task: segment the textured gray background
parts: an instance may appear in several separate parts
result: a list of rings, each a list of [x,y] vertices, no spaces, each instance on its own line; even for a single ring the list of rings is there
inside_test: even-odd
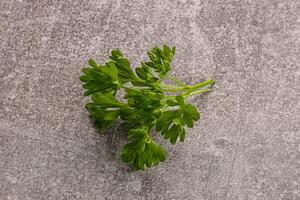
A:
[[[188,200],[211,199],[275,199],[300,200],[300,139],[299,128],[300,120],[299,92],[300,34],[300,0],[243,0],[145,1],[64,0],[60,1],[40,0],[0,0],[0,82],[0,200],[35,199],[123,199],[134,200],[139,199]],[[154,45],[164,43],[177,46],[178,51],[174,61],[174,75],[187,83],[195,83],[209,77],[217,80],[215,91],[201,98],[197,97],[192,100],[202,112],[202,119],[194,129],[190,129],[185,143],[178,144],[174,147],[163,141],[169,153],[169,159],[161,165],[144,172],[134,172],[120,161],[118,152],[126,139],[120,128],[108,132],[107,136],[97,135],[83,107],[87,99],[82,96],[81,84],[78,78],[85,63],[91,57],[101,62],[105,61],[111,48],[120,47],[136,66],[144,58],[146,50]]]

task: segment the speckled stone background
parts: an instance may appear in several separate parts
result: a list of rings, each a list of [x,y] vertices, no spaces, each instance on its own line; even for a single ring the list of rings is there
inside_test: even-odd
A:
[[[140,0],[114,1],[105,0],[0,0],[0,200],[17,200],[42,199],[157,200],[245,199],[300,200],[300,108],[299,104],[300,86],[300,0],[175,0],[144,1]],[[164,43],[174,45],[178,48],[174,63],[173,74],[187,83],[195,83],[207,78],[215,78],[217,82],[214,93],[191,99],[202,112],[202,119],[195,128],[189,130],[186,142],[173,146],[161,140],[169,152],[168,160],[161,165],[144,172],[134,172],[120,161],[119,150],[126,141],[124,131],[120,128],[108,131],[106,135],[97,135],[84,108],[87,98],[83,97],[79,77],[82,68],[90,57],[104,63],[111,48],[120,47],[136,67],[145,56],[145,52],[154,45]]]

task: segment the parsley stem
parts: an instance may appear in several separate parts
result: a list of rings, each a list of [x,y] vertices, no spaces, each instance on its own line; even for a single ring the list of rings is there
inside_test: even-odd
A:
[[[184,93],[182,94],[185,96],[190,95],[188,94],[195,92],[193,91],[198,91],[196,90],[204,87],[207,86],[211,85],[210,86],[210,88],[212,87],[215,82],[214,80],[209,79],[207,80],[202,82],[190,87],[191,88]]]
[[[184,86],[186,86],[186,84],[179,80],[174,77],[167,75],[166,76],[166,77],[172,80],[179,85]]]
[[[187,92],[184,94],[188,94],[195,91],[196,90],[200,88],[202,88],[206,86],[211,85],[211,86],[213,85],[215,81],[210,79],[205,81],[204,81],[193,86],[186,85],[182,86],[178,86],[164,85],[162,84],[160,85],[165,92]]]
[[[169,92],[174,92],[187,91],[185,90],[190,89],[190,86],[187,85],[183,86],[178,86],[164,85],[162,84],[160,85],[164,91]]]
[[[185,98],[188,98],[190,96],[200,94],[207,92],[211,92],[213,90],[209,88],[206,88],[206,89],[194,91],[190,93],[183,94],[184,99]]]
[[[166,88],[164,89],[163,87],[163,91],[166,92],[183,92],[187,90],[183,88],[169,88],[171,89]]]
[[[197,90],[197,89],[210,85],[212,85],[216,82],[213,80],[209,79],[207,80],[202,82],[195,85],[190,88],[191,91]]]
[[[146,89],[150,87],[132,87],[120,86],[121,88],[126,89]]]

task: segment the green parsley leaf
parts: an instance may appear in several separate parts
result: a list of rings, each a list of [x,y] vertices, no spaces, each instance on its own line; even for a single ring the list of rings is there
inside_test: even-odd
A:
[[[155,71],[159,73],[160,77],[163,77],[167,75],[167,74],[171,69],[171,62],[174,56],[175,52],[175,48],[172,48],[172,50],[166,45],[164,45],[163,48],[155,47],[148,52],[148,55],[151,61],[149,62],[145,62],[145,66],[146,65],[154,69],[155,69]]]
[[[114,62],[116,67],[117,67],[119,79],[122,84],[128,82],[133,81],[131,80],[136,80],[137,78],[130,66],[130,63],[127,58],[124,57],[122,53],[121,53],[119,49],[116,49],[111,52],[112,56],[111,54],[110,59]]]
[[[123,147],[122,152],[122,158],[123,162],[130,164],[135,168],[133,169],[144,169],[151,166],[156,165],[160,162],[164,160],[165,160],[166,154],[165,150],[160,146],[153,141],[150,137],[147,131],[143,129],[132,129],[129,133],[129,134],[128,138],[130,142]]]

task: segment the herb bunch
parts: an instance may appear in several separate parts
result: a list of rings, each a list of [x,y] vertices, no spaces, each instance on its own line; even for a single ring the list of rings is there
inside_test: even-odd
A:
[[[137,170],[151,167],[166,159],[166,151],[158,144],[154,140],[152,136],[152,131],[155,130],[174,145],[178,140],[183,142],[186,134],[186,127],[193,128],[195,121],[200,120],[200,114],[195,106],[187,102],[190,96],[212,91],[212,87],[215,81],[210,79],[192,86],[188,85],[169,75],[171,68],[171,62],[175,54],[175,47],[171,48],[165,45],[161,48],[157,47],[152,48],[148,53],[149,61],[141,63],[141,66],[135,68],[135,73],[131,68],[129,60],[123,55],[119,49],[112,50],[110,60],[102,65],[91,59],[88,62],[89,67],[83,68],[83,75],[79,78],[83,82],[84,96],[91,96],[91,102],[87,103],[86,107],[90,114],[96,128],[101,132],[110,127],[120,118],[128,129],[128,142],[122,149],[121,155],[123,162],[127,163]],[[175,85],[167,85],[162,82],[167,78],[173,81]],[[124,96],[120,99],[120,90],[126,91]]]

